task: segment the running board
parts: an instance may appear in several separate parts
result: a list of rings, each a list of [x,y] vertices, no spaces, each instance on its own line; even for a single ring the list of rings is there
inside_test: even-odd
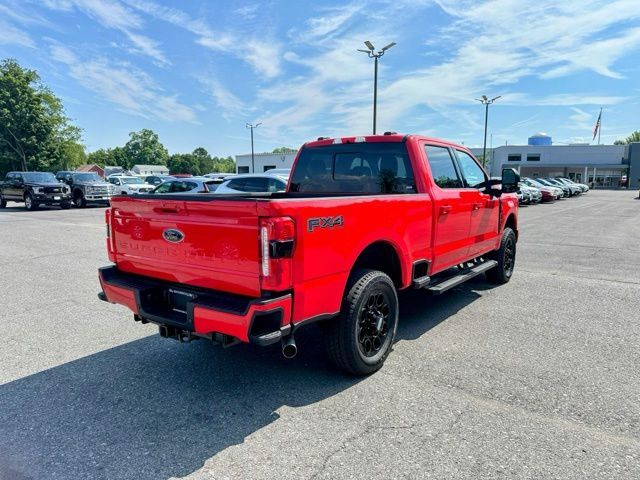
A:
[[[498,265],[498,262],[494,260],[488,260],[461,273],[452,277],[446,279],[439,283],[426,287],[426,290],[434,294],[438,295],[473,278],[485,272]]]

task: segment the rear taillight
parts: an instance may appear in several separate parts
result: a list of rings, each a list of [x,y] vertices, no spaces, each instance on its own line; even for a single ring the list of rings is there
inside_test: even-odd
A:
[[[266,290],[281,291],[291,287],[291,262],[295,241],[295,223],[290,217],[267,217],[260,220],[260,243],[262,288]]]
[[[110,261],[115,262],[115,254],[112,236],[111,217],[112,212],[110,208],[105,210],[106,237],[106,240],[108,257]]]

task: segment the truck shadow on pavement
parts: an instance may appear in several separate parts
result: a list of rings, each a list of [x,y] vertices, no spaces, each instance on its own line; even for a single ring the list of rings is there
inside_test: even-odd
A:
[[[337,394],[357,384],[362,379],[345,376],[326,364],[318,325],[300,330],[298,338],[300,354],[290,362],[281,357],[279,348],[238,347],[225,350],[203,341],[182,345],[154,335],[97,353],[0,386],[0,479],[49,478],[82,479],[92,478],[155,479],[186,476],[202,467],[204,462],[226,448],[243,442],[246,437],[278,419],[277,410],[283,406],[299,407],[312,404]],[[483,289],[484,282],[472,282],[438,298],[419,292],[403,293],[398,339],[416,339],[479,297],[473,290]]]

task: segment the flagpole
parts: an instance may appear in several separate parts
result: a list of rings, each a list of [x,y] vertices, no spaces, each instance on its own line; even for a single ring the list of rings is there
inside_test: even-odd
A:
[[[600,120],[600,122],[598,130],[598,145],[602,144],[601,143],[601,139],[602,121],[601,122],[602,107],[601,109],[599,118]]]

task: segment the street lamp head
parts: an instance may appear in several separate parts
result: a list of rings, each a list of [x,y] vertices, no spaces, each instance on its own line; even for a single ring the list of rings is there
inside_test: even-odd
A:
[[[482,99],[485,101],[489,100],[487,99],[489,98],[485,95],[482,95]]]
[[[389,49],[396,45],[396,42],[393,42],[387,45],[388,46],[383,47],[381,51],[384,52]]]
[[[375,49],[375,48],[371,42],[367,40],[367,41],[364,42],[368,49],[373,52]]]
[[[372,53],[371,52],[370,50],[361,49],[357,49],[357,51],[362,52],[368,54]]]
[[[491,99],[490,102],[492,103],[496,100],[502,97],[500,96],[502,95],[498,96],[497,96]]]

